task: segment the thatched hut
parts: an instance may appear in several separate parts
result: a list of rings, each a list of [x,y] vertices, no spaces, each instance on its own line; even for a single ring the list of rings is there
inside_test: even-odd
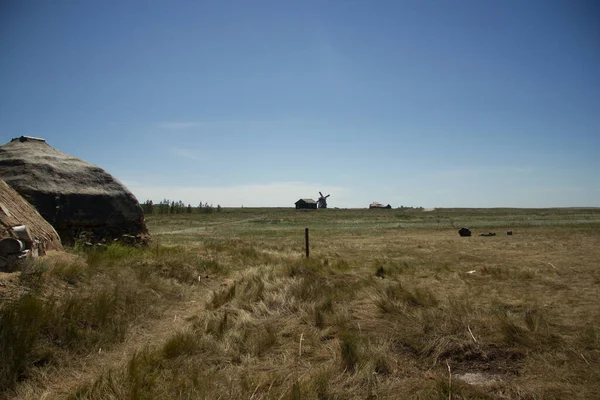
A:
[[[0,238],[21,238],[15,230],[14,227],[25,226],[25,227],[30,238],[35,241],[42,251],[46,249],[53,250],[59,250],[62,248],[60,238],[55,230],[37,211],[34,207],[3,181],[0,179]]]
[[[64,243],[72,243],[83,231],[97,238],[116,238],[125,234],[142,237],[148,235],[142,210],[135,196],[122,184],[103,169],[60,151],[47,144],[44,139],[22,136],[0,147],[0,177],[35,207],[44,218],[53,225]]]

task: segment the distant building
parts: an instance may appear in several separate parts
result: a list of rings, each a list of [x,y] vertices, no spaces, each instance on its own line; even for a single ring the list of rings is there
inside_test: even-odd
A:
[[[379,208],[380,209],[390,209],[392,208],[390,204],[389,204],[386,206],[383,205],[383,204],[376,202],[374,202],[369,205],[369,209]]]
[[[317,209],[317,203],[315,200],[311,199],[300,199],[295,203],[296,209]]]

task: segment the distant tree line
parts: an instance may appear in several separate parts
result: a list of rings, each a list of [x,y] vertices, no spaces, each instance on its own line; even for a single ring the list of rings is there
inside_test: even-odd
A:
[[[418,207],[406,206],[401,205],[398,209],[403,210],[417,210],[421,211],[425,209],[421,206]]]
[[[215,208],[212,204],[200,202],[198,206],[194,207],[189,204],[185,205],[181,200],[177,201],[173,200],[165,199],[156,204],[151,200],[147,200],[141,204],[142,209],[145,215],[154,214],[183,214],[202,213],[209,214],[215,212],[221,212],[222,208],[219,204]]]

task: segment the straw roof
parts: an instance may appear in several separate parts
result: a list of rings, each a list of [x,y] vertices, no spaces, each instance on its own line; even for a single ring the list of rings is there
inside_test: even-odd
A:
[[[147,234],[142,210],[135,196],[120,182],[101,168],[53,148],[42,139],[21,136],[0,147],[0,177],[33,205],[46,220],[51,223],[64,241],[71,242],[82,231],[93,233],[96,237],[110,237],[115,238],[123,234]]]
[[[25,225],[32,239],[37,240],[41,243],[45,249],[52,249],[57,250],[62,248],[60,239],[57,233],[51,225],[24,199],[14,190],[7,185],[4,181],[0,180],[0,238],[17,237],[12,230],[13,226]]]

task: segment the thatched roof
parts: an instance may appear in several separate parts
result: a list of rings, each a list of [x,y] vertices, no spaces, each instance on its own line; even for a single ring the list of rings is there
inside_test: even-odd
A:
[[[299,199],[295,204],[301,203],[312,204],[316,204],[317,202],[315,200],[306,198],[308,199]]]
[[[116,179],[100,167],[88,163],[80,159],[64,153],[48,145],[43,139],[31,138],[22,136],[0,147],[0,178],[4,180],[36,208],[44,218],[53,225],[64,241],[70,242],[82,231],[91,232],[98,237],[115,237],[125,234],[147,234],[142,210],[135,196]]]
[[[32,239],[37,240],[42,244],[45,249],[52,249],[57,250],[62,248],[59,236],[52,226],[22,197],[2,180],[0,180],[0,238],[17,237],[12,230],[14,226],[25,225]]]

